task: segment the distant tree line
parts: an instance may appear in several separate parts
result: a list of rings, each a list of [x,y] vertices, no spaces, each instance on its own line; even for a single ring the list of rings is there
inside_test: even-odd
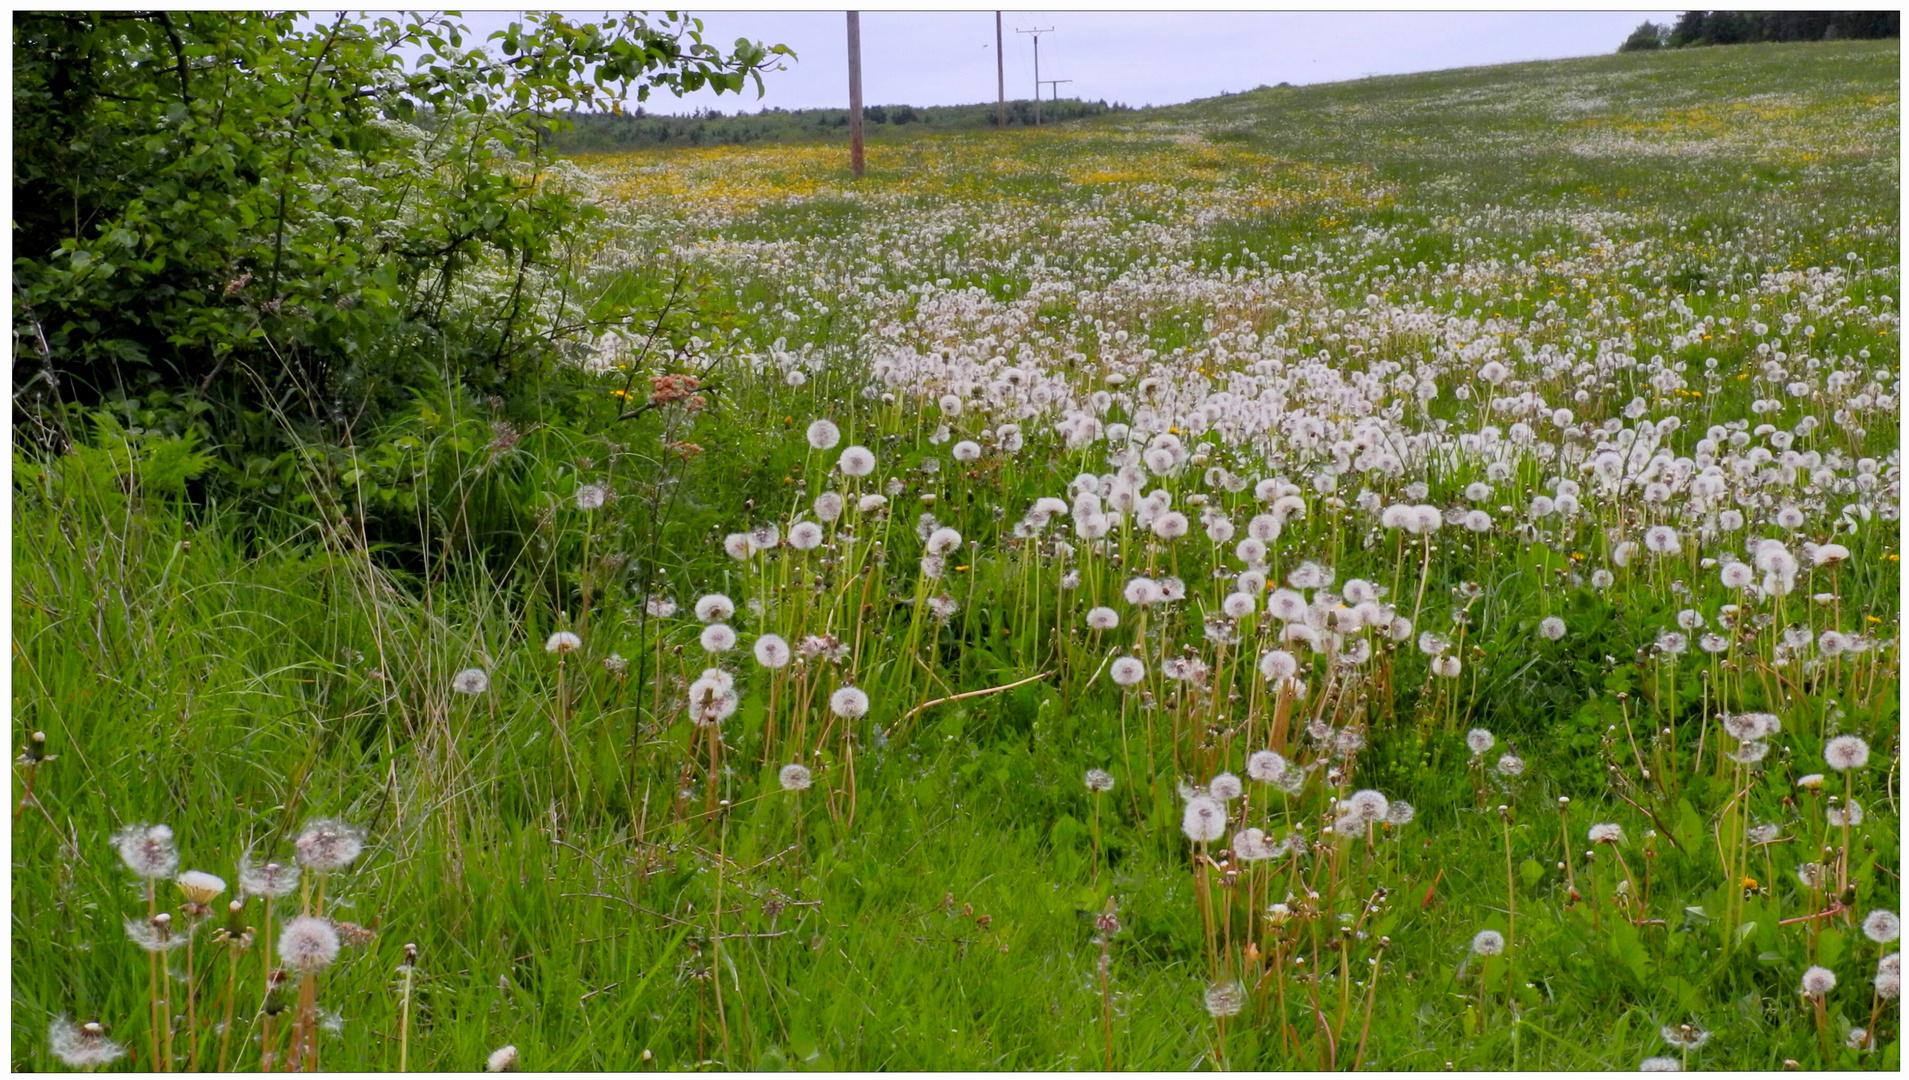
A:
[[[1771,42],[1806,42],[1846,39],[1899,38],[1900,11],[1889,10],[1868,11],[1685,11],[1671,27],[1646,21],[1634,30],[1620,47],[1620,52],[1699,46]]]
[[[651,149],[804,141],[837,136],[848,127],[847,108],[794,109],[771,108],[753,114],[742,112],[727,116],[721,110],[705,109],[686,115],[650,114],[640,107],[624,113],[570,113],[563,117],[569,126],[548,133],[548,147],[559,154],[609,153]],[[955,106],[919,107],[907,105],[865,106],[863,113],[869,136],[878,138],[882,129],[939,132],[982,129],[998,125],[995,103]],[[1061,122],[1131,109],[1120,103],[1063,99],[1039,103],[1041,124]],[[1026,99],[1006,102],[1007,126],[1024,127],[1034,125],[1035,102]]]

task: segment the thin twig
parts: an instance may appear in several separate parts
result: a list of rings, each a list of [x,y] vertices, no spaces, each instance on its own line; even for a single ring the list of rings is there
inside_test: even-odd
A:
[[[931,707],[965,699],[994,694],[1049,677],[1052,672],[1043,672],[1009,684],[966,692],[926,702],[917,706],[901,717],[884,733],[884,738],[891,738],[905,722],[921,712]]]

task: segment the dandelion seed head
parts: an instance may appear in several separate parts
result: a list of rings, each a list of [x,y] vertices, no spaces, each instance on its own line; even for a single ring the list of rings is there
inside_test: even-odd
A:
[[[842,452],[838,460],[838,467],[844,475],[852,477],[866,477],[874,471],[877,459],[871,450],[861,446],[850,446]]]
[[[1495,744],[1495,735],[1485,728],[1474,728],[1467,733],[1466,742],[1474,756],[1481,756],[1490,750]]]
[[[1242,1011],[1245,1000],[1244,988],[1238,981],[1227,981],[1211,984],[1204,993],[1204,1002],[1206,1010],[1210,1016],[1217,1018],[1233,1017]]]
[[[1834,972],[1822,966],[1811,966],[1803,974],[1800,984],[1801,992],[1814,997],[1821,997],[1832,991],[1838,982]]]
[[[1187,838],[1196,843],[1210,843],[1219,839],[1224,833],[1226,822],[1226,811],[1219,801],[1206,794],[1196,794],[1187,801],[1184,809],[1182,828]]]
[[[737,635],[734,629],[725,623],[708,624],[702,631],[699,640],[702,648],[708,653],[717,654],[729,651],[736,645]]]
[[[1679,1025],[1666,1025],[1660,1029],[1660,1034],[1666,1043],[1672,1047],[1686,1052],[1699,1049],[1709,1041],[1711,1033],[1692,1024],[1686,1023]]]
[[[707,623],[723,622],[732,617],[736,610],[735,602],[725,594],[713,593],[701,597],[696,603],[694,609],[697,618],[701,621]]]
[[[1090,792],[1101,793],[1111,791],[1114,786],[1114,777],[1106,770],[1095,768],[1087,770],[1084,776],[1084,785]]]
[[[853,720],[866,715],[870,707],[870,700],[867,693],[856,687],[841,687],[830,696],[830,709],[837,717]]]
[[[113,843],[126,866],[141,878],[153,879],[172,876],[177,870],[179,861],[172,830],[164,824],[132,824],[121,829],[113,837]]]
[[[798,763],[790,763],[781,767],[778,774],[778,780],[783,791],[797,792],[809,789],[812,784],[812,774],[810,768]]]
[[[1683,1071],[1680,1059],[1675,1057],[1656,1056],[1643,1059],[1639,1071]]]
[[[1130,687],[1142,681],[1146,675],[1146,668],[1144,663],[1138,659],[1130,656],[1123,656],[1113,660],[1109,667],[1109,676],[1115,683],[1124,687]]]
[[[1861,826],[1865,817],[1862,806],[1852,799],[1839,806],[1833,805],[1827,809],[1827,819],[1830,825],[1839,828]]]
[[[1276,752],[1271,750],[1259,750],[1249,756],[1246,767],[1247,776],[1257,782],[1267,784],[1275,783],[1285,775],[1289,767],[1287,760]]]
[[[779,635],[767,632],[759,637],[754,646],[754,655],[761,666],[772,669],[780,669],[789,664],[792,658],[792,652],[786,640]]]
[[[809,424],[806,431],[806,438],[811,447],[818,450],[830,450],[839,443],[841,436],[839,427],[828,419],[817,419]]]
[[[1470,948],[1473,955],[1486,956],[1494,956],[1502,953],[1505,946],[1505,940],[1502,934],[1494,930],[1487,929],[1480,931],[1473,937]]]
[[[825,523],[831,523],[837,520],[845,509],[845,501],[842,495],[834,491],[825,491],[814,500],[813,509],[818,519]]]
[[[335,818],[321,818],[308,823],[295,840],[294,845],[297,859],[304,867],[322,872],[344,869],[362,854],[364,833],[359,829]]]
[[[595,483],[578,486],[574,496],[575,504],[580,511],[590,512],[601,508],[605,503],[609,494],[608,486],[604,484]]]
[[[103,1027],[95,1021],[78,1026],[65,1016],[53,1019],[49,1029],[49,1050],[67,1066],[76,1069],[93,1069],[110,1063],[125,1055],[125,1047],[105,1037]]]
[[[1292,677],[1298,671],[1298,662],[1291,652],[1283,650],[1271,650],[1261,656],[1258,665],[1258,669],[1263,677],[1276,683]]]
[[[261,866],[253,864],[248,856],[240,859],[239,868],[240,891],[244,895],[276,898],[289,895],[297,889],[300,873],[300,867],[269,862]]]
[[[582,644],[580,637],[576,634],[568,631],[559,631],[552,633],[547,639],[545,645],[547,653],[563,655],[581,648]]]
[[[1721,722],[1725,730],[1731,737],[1740,741],[1748,741],[1761,739],[1780,730],[1780,720],[1772,713],[1740,713],[1726,715]]]
[[[1598,823],[1591,826],[1588,832],[1588,838],[1593,843],[1610,843],[1614,844],[1623,842],[1623,833],[1620,825],[1616,823]]]
[[[1230,847],[1235,858],[1243,862],[1261,861],[1274,857],[1273,848],[1267,843],[1263,830],[1256,828],[1249,828],[1235,833],[1230,842]]]
[[[1345,801],[1346,809],[1363,823],[1375,824],[1385,820],[1390,811],[1390,800],[1381,792],[1372,789],[1358,790]]]
[[[486,1062],[486,1071],[495,1073],[519,1071],[521,1058],[518,1049],[513,1045],[506,1045],[495,1050],[488,1055]],[[819,424],[827,421],[818,421]]]
[[[1870,749],[1866,741],[1854,735],[1844,735],[1833,738],[1826,744],[1824,752],[1825,760],[1831,769],[1841,772],[1854,768],[1863,768],[1869,759]]]
[[[1880,944],[1886,944],[1897,940],[1900,936],[1900,918],[1895,912],[1884,909],[1879,909],[1869,913],[1863,921],[1862,928],[1865,935],[1871,940]]]
[[[169,913],[162,912],[147,919],[123,918],[123,928],[127,937],[149,953],[164,953],[187,945],[192,935],[193,927],[189,925],[184,933],[173,933],[172,917]]]
[[[1229,772],[1221,772],[1209,782],[1207,790],[1212,797],[1224,803],[1240,797],[1243,791],[1243,784],[1237,776]]]

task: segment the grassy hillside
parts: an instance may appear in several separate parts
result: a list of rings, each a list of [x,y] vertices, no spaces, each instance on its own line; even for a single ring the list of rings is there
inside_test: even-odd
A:
[[[1260,91],[1044,129],[927,134],[875,143],[858,183],[838,142],[579,156],[576,169],[611,214],[590,255],[602,294],[654,296],[654,321],[582,342],[531,418],[453,386],[354,446],[316,447],[277,507],[194,505],[183,478],[215,466],[136,400],[60,458],[15,460],[14,715],[55,757],[15,767],[12,1065],[50,1068],[49,1024],[100,1020],[141,1070],[164,1058],[251,1070],[310,1027],[326,1069],[473,1069],[508,1043],[528,1069],[1380,1069],[1897,1068],[1900,709],[1899,46],[1866,41],[1645,53]],[[184,950],[143,952],[154,909],[193,923],[172,883],[138,878],[111,839],[129,824],[170,825],[182,862],[232,881]],[[293,909],[345,924],[339,957],[267,998],[267,927],[283,942]],[[298,890],[225,917],[241,859],[291,861],[311,862]],[[362,829],[363,854],[324,874],[318,818]]]

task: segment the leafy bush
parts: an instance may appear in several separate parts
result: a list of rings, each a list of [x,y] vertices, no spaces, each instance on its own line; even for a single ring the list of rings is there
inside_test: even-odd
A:
[[[292,15],[240,12],[24,13],[14,21],[15,338],[38,363],[15,368],[18,406],[44,420],[64,399],[89,404],[155,384],[221,405],[211,422],[221,433],[249,435],[242,417],[262,411],[309,430],[339,432],[376,416],[442,371],[484,393],[513,394],[588,330],[623,320],[628,304],[592,298],[578,258],[596,211],[577,175],[549,154],[537,117],[555,110],[612,107],[656,89],[738,91],[788,50],[739,40],[728,54],[701,41],[699,21],[675,14],[655,25],[635,15],[578,24],[545,12],[493,35],[502,56],[467,42],[469,30],[438,14],[307,24]]]

